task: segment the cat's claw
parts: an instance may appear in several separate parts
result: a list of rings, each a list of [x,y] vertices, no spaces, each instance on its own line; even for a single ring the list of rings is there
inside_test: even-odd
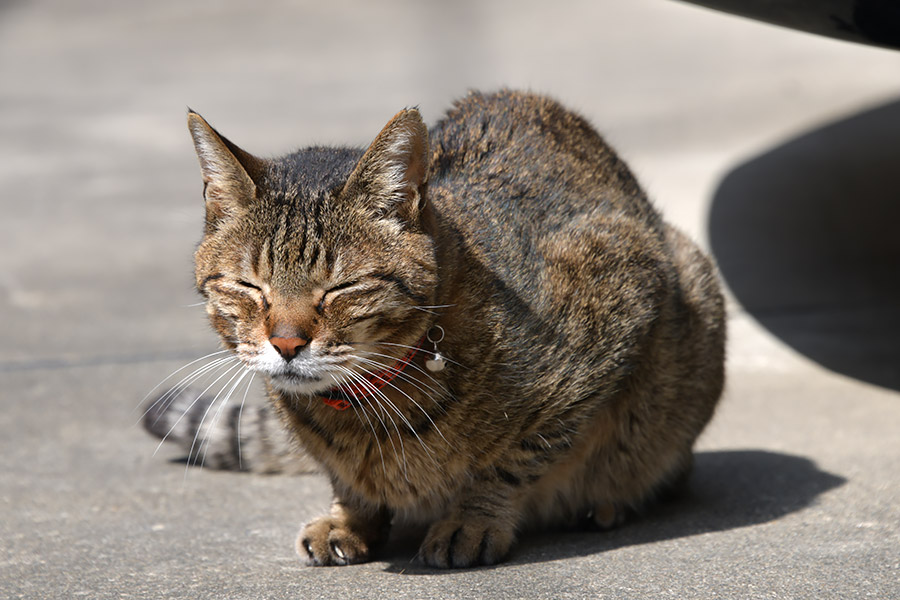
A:
[[[302,529],[297,541],[297,552],[310,566],[340,566],[365,562],[369,559],[369,544],[359,535],[347,527],[344,523],[333,517],[322,517],[312,522]]]
[[[462,568],[485,565],[491,565],[501,561],[508,553],[514,541],[515,535],[514,528],[496,520],[481,517],[462,519],[448,519],[435,523],[430,529],[419,551],[419,558],[428,566],[440,568]]]

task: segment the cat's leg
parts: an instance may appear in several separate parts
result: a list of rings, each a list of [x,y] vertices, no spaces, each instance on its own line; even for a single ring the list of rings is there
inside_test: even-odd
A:
[[[586,519],[588,528],[603,531],[611,530],[621,525],[626,521],[627,513],[626,506],[622,503],[610,501],[601,501],[594,504],[588,513]]]
[[[515,541],[519,528],[565,523],[574,526],[585,513],[585,462],[598,442],[578,433],[576,425],[555,418],[551,424],[534,430],[504,450],[502,460],[491,468],[483,470],[457,494],[455,502],[442,519],[431,526],[419,551],[420,557],[427,565],[444,568],[494,564],[505,558]],[[594,431],[594,422],[584,426]]]
[[[306,559],[308,564],[316,566],[343,565],[365,562],[369,560],[372,550],[387,537],[390,527],[391,516],[389,510],[383,507],[374,507],[362,505],[351,501],[341,501],[336,499],[333,504],[330,513],[312,521],[301,530],[297,540],[297,551],[300,556]]]
[[[456,502],[442,519],[432,524],[419,550],[419,557],[429,566],[443,568],[460,568],[498,563],[507,555],[515,540],[521,514],[514,501],[520,483],[515,476],[502,470],[483,474],[461,491]]]
[[[587,517],[585,521],[586,528],[606,531],[622,525],[626,520],[640,515],[646,510],[660,502],[671,500],[680,496],[685,492],[692,467],[692,455],[691,448],[675,454],[681,457],[670,461],[673,465],[664,471],[647,470],[639,476],[630,460],[617,461],[604,457],[604,472],[601,476],[595,472],[588,487],[589,496]],[[644,464],[649,463],[651,459],[647,459]]]

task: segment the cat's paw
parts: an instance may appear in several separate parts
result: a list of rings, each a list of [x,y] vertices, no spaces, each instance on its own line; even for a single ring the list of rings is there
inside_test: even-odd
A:
[[[314,566],[322,566],[345,565],[369,561],[370,545],[362,535],[350,528],[343,520],[330,516],[323,516],[307,524],[301,531],[297,539],[296,548],[299,555],[306,560],[307,564]]]
[[[454,518],[439,521],[431,526],[419,551],[420,558],[429,566],[441,568],[463,568],[481,565],[490,565],[501,561],[508,553],[515,539],[515,528],[500,521],[484,517]]]
[[[622,525],[625,521],[627,516],[627,512],[624,506],[611,502],[604,502],[596,505],[589,513],[587,519],[588,528],[604,531],[610,530]]]

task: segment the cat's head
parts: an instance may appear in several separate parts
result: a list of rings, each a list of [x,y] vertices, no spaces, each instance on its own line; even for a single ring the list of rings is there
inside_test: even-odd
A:
[[[188,124],[201,165],[206,206],[206,231],[195,255],[197,288],[206,299],[208,316],[227,347],[232,348],[247,367],[266,375],[281,390],[312,394],[326,390],[356,374],[387,367],[420,339],[428,327],[426,305],[434,304],[437,273],[426,194],[428,159],[427,131],[417,110],[403,110],[388,123],[366,151],[351,149],[311,148],[277,159],[257,159],[218,134],[201,116],[189,111]]]

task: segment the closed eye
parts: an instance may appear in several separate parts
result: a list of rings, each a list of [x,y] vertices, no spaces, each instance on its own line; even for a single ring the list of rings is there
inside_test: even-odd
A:
[[[334,286],[325,291],[325,295],[326,295],[342,291],[360,284],[362,280],[355,280]]]
[[[256,285],[249,282],[242,280],[240,280],[236,282],[236,283],[241,286],[256,290],[261,292],[262,288]]]
[[[325,291],[319,301],[316,308],[317,312],[321,314],[325,311],[327,307],[337,296],[346,297],[364,296],[373,293],[382,287],[376,282],[367,281],[364,279],[357,279],[334,286]]]
[[[394,289],[407,298],[413,303],[419,305],[427,303],[427,298],[413,292],[403,279],[396,274],[377,271],[362,277],[330,288],[324,292],[318,304],[316,309],[320,314],[325,310],[336,294],[358,296],[367,295],[384,289],[388,286]]]
[[[262,288],[250,282],[243,280],[239,280],[235,282],[237,286],[258,292],[262,301],[263,309],[268,311],[269,305],[268,300]]]

